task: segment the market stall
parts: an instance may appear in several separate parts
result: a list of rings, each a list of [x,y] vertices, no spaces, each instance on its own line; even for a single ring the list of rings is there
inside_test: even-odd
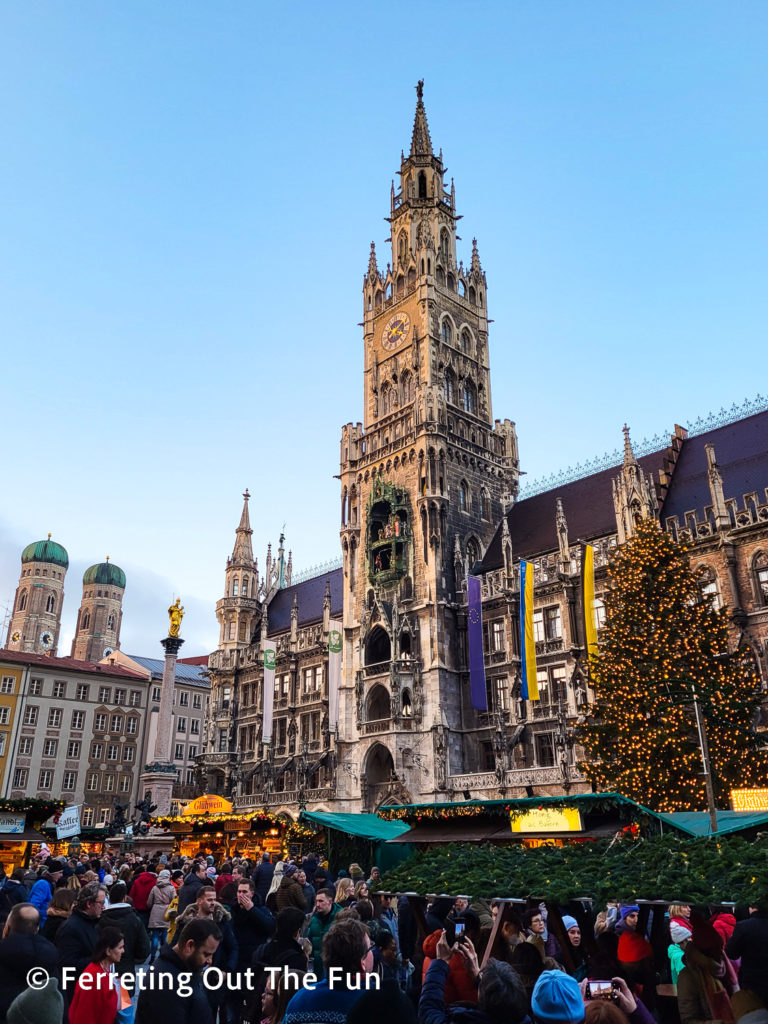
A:
[[[33,799],[18,799],[0,801],[0,861],[6,874],[10,875],[15,868],[28,866],[31,859],[47,838],[40,828],[46,820],[63,809],[63,802]]]

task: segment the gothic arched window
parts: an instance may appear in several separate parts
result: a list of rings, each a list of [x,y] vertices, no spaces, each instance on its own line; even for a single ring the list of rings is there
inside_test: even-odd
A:
[[[448,229],[443,228],[440,233],[439,252],[446,258],[450,252],[450,243]]]
[[[716,574],[712,568],[707,566],[701,566],[697,575],[698,575],[699,586],[703,597],[711,599],[711,607],[716,610],[721,607],[721,602]]]
[[[449,403],[454,403],[455,387],[455,381],[453,372],[449,369],[446,369],[444,375],[444,393],[445,401]]]
[[[467,560],[467,570],[471,573],[476,562],[480,560],[481,557],[479,545],[475,538],[470,538],[467,542],[466,548]]]
[[[108,616],[107,627],[108,629],[113,630],[115,629],[115,617],[113,613]]]
[[[758,552],[753,561],[753,570],[757,602],[759,605],[768,606],[768,555],[762,552]]]
[[[463,354],[469,354],[471,350],[471,337],[469,332],[467,329],[463,329],[461,337],[461,346]]]
[[[55,599],[53,595],[48,595],[45,608],[46,612],[51,613],[55,612]]]
[[[464,380],[462,402],[463,407],[466,412],[474,414],[476,410],[476,395],[474,385],[470,380]]]
[[[420,171],[418,178],[418,197],[421,199],[427,198],[427,184],[426,175],[424,171]]]
[[[405,372],[402,377],[402,386],[403,402],[406,403],[412,402],[414,398],[414,382],[413,375],[408,372]]]
[[[398,258],[401,265],[405,265],[408,253],[408,241],[407,234],[404,230],[400,232],[398,239]]]
[[[22,591],[19,599],[18,610],[21,611],[25,609],[27,604],[27,591]]]
[[[459,487],[459,508],[461,512],[469,512],[469,489],[466,481],[461,480]]]
[[[452,330],[450,322],[446,319],[444,319],[442,325],[442,339],[445,345],[452,345]]]
[[[248,576],[242,578],[242,583],[241,596],[248,596]]]
[[[388,381],[383,385],[382,392],[382,415],[387,415],[394,411],[395,405],[395,393],[394,389]]]
[[[86,610],[83,614],[81,621],[81,630],[85,630],[89,628],[90,624],[90,613]]]
[[[233,579],[232,592],[232,596],[237,597],[239,593],[239,583],[238,578]]]

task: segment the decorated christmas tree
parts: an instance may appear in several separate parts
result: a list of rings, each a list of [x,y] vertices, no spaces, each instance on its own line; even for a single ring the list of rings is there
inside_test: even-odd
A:
[[[730,650],[728,610],[713,608],[711,595],[704,594],[690,566],[686,548],[664,533],[653,519],[638,522],[635,536],[617,550],[610,566],[610,585],[605,598],[607,618],[590,672],[595,697],[577,737],[588,754],[582,770],[599,791],[615,790],[655,810],[705,810],[707,805],[693,701],[697,696],[708,737],[716,805],[728,809],[730,788],[764,786],[768,783],[768,758],[760,735],[754,730],[762,697],[751,651],[745,646]]]

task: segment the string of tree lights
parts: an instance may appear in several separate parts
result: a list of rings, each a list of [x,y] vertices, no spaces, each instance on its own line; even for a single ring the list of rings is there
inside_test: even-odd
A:
[[[605,599],[607,616],[598,651],[589,668],[595,697],[577,734],[588,756],[581,769],[598,790],[615,790],[657,811],[702,810],[707,806],[700,744],[692,707],[697,699],[704,716],[709,743],[714,801],[719,808],[728,808],[730,788],[765,785],[768,772],[766,737],[755,730],[762,697],[752,652],[746,643],[729,652],[729,618],[726,609],[714,610],[710,596],[703,594],[689,563],[687,548],[662,531],[655,521],[648,519],[638,522],[635,537],[617,550],[609,567],[610,584]]]

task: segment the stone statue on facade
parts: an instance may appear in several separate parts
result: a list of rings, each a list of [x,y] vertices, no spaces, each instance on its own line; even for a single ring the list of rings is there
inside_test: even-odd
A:
[[[181,623],[184,616],[184,607],[180,605],[180,598],[177,598],[175,602],[168,608],[168,613],[170,622],[169,627],[169,637],[179,637],[180,633]]]

